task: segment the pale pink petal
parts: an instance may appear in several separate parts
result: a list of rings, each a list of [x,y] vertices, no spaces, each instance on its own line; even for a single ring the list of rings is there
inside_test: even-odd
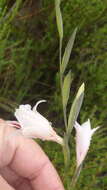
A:
[[[74,126],[76,130],[76,151],[77,163],[77,167],[79,167],[79,166],[83,161],[85,158],[89,148],[91,140],[91,138],[94,133],[99,127],[92,129],[91,128],[90,120],[88,118],[88,121],[87,121],[80,126],[76,121]]]

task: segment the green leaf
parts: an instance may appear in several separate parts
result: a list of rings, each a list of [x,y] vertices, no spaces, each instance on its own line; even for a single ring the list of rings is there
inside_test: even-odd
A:
[[[63,106],[65,109],[69,98],[70,88],[72,79],[71,76],[71,72],[70,70],[66,76],[65,76],[62,90],[63,104]]]
[[[70,151],[68,143],[68,138],[65,132],[64,137],[64,143],[63,148],[64,160],[65,166],[67,169],[70,163]]]
[[[63,37],[63,23],[62,16],[60,8],[60,0],[55,0],[55,6],[56,16],[57,26],[60,38],[61,40]]]
[[[84,82],[80,87],[75,98],[70,110],[70,113],[68,119],[68,124],[67,133],[69,137],[70,135],[75,122],[77,119],[83,100],[84,94]]]
[[[76,36],[77,29],[76,27],[68,42],[67,46],[66,46],[64,54],[62,60],[61,70],[62,74],[63,74],[66,68],[69,61],[71,52],[73,47],[75,38]]]

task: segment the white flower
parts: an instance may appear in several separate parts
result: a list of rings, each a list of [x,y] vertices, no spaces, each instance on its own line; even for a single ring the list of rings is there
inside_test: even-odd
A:
[[[89,118],[88,121],[87,121],[81,125],[79,125],[76,121],[74,126],[76,130],[76,150],[77,162],[77,166],[78,168],[83,161],[84,160],[89,148],[91,140],[91,138],[94,133],[99,127],[97,127],[93,129],[91,129],[91,126]]]
[[[18,121],[21,126],[21,131],[24,136],[34,138],[39,138],[43,140],[50,140],[58,142],[59,144],[63,144],[63,139],[59,136],[56,133],[53,129],[50,122],[37,111],[37,107],[39,103],[44,102],[46,101],[44,100],[42,100],[38,102],[37,103],[31,111],[31,106],[27,104],[25,105],[20,105],[18,109],[16,109],[15,114],[16,117]]]

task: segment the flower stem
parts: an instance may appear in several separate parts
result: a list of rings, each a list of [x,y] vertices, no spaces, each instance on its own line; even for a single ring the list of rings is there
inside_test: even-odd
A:
[[[62,92],[63,84],[63,76],[61,67],[62,59],[62,38],[60,38],[59,45],[59,56],[60,70],[60,83],[61,93],[62,105],[63,103],[63,96]],[[63,105],[63,111],[64,121],[66,129],[67,131],[67,122],[66,111],[66,107],[65,109]]]
[[[76,168],[73,178],[72,177],[71,187],[74,188],[78,179],[79,176],[82,168],[82,164],[77,168]]]

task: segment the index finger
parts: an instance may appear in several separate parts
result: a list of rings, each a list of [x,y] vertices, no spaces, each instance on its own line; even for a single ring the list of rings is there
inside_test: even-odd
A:
[[[33,189],[38,190],[43,190],[41,189],[48,190],[64,190],[63,186],[59,177],[55,169],[44,152],[42,150],[38,144],[37,144],[32,140],[23,137],[22,135],[14,136],[11,138],[5,138],[13,133],[14,129],[6,126],[7,124],[3,121],[1,122],[0,123],[0,139],[2,139],[2,141],[0,141],[0,147],[2,150],[2,154],[0,154],[0,167],[9,166],[13,170],[20,176],[29,179]],[[7,154],[8,152],[8,154],[7,158],[5,158]],[[4,127],[5,125],[5,129],[4,131]]]

